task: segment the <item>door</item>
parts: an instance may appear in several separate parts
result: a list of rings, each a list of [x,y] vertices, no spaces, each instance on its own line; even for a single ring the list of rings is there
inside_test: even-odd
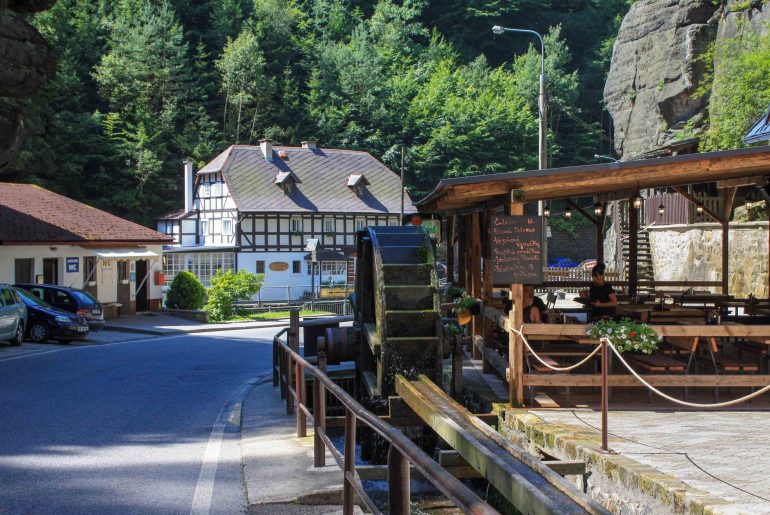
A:
[[[58,285],[58,258],[45,258],[43,261],[43,266],[44,284]]]
[[[12,312],[13,308],[5,304],[2,293],[4,289],[0,289],[0,340],[4,340],[13,337],[13,331],[14,327],[11,326],[13,319]]]
[[[24,259],[15,259],[15,284],[33,284],[34,259],[30,258],[26,258]]]
[[[121,313],[130,313],[131,302],[130,299],[129,261],[124,260],[117,263],[118,273],[117,295],[118,303],[122,305]]]
[[[136,298],[136,312],[149,310],[148,297],[148,285],[149,279],[147,275],[148,273],[148,264],[147,260],[138,260],[136,263],[136,279],[137,283]]]
[[[96,263],[95,256],[85,256],[83,259],[83,289],[98,299],[97,290]]]

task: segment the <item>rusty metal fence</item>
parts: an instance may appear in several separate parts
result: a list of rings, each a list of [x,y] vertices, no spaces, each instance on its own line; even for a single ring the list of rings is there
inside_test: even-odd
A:
[[[462,512],[476,514],[494,514],[498,513],[458,479],[453,476],[395,427],[382,420],[375,414],[367,410],[324,373],[309,362],[299,354],[299,327],[317,324],[317,320],[298,323],[298,316],[294,311],[291,326],[275,335],[273,345],[273,384],[280,387],[282,395],[286,400],[287,414],[296,414],[298,437],[307,437],[307,418],[312,418],[314,433],[314,467],[324,467],[327,449],[343,472],[343,514],[348,515],[353,513],[354,497],[355,493],[371,512],[377,514],[382,513],[364,489],[362,481],[356,470],[355,455],[356,427],[361,425],[370,428],[389,444],[387,470],[389,513],[404,515],[411,513],[410,500],[410,464],[428,481],[451,500]],[[327,426],[326,401],[328,391],[344,408],[344,452],[340,452],[333,444],[326,431]],[[312,404],[307,403],[307,375],[312,377]],[[351,317],[337,317],[342,321],[349,321]],[[287,342],[280,339],[285,333]],[[326,323],[336,319],[325,319]]]

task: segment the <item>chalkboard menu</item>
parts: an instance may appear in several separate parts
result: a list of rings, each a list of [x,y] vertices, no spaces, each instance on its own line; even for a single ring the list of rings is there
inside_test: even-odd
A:
[[[490,234],[492,239],[491,250],[491,258],[492,280],[493,284],[538,284],[542,282],[542,218],[537,216],[504,216],[496,215],[491,218]]]

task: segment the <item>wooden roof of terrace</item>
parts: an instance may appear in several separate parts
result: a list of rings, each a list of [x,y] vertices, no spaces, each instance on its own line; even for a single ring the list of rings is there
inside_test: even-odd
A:
[[[770,175],[770,146],[765,146],[708,153],[701,153],[634,161],[608,163],[457,178],[441,180],[433,192],[415,204],[421,212],[438,212],[457,211],[477,207],[492,208],[509,202],[510,191],[514,189],[522,190],[524,202],[628,192],[629,196],[638,189],[670,187],[757,176]]]

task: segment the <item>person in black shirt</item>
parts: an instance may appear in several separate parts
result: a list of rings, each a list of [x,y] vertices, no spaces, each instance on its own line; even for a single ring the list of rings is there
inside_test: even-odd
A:
[[[604,278],[605,266],[603,263],[599,263],[592,268],[592,282],[587,293],[591,307],[591,320],[598,320],[608,316],[615,316],[615,307],[618,303],[617,297],[613,288]],[[585,296],[585,292],[581,292],[581,296]]]
[[[525,323],[542,323],[547,309],[545,304],[540,297],[534,296],[534,285],[524,285],[524,294],[523,303],[524,307],[523,312],[523,318]]]

